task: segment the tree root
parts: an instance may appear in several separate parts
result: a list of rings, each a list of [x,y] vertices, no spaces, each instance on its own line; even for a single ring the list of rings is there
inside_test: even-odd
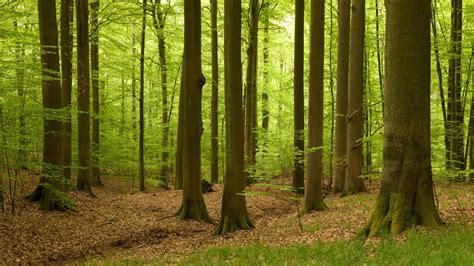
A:
[[[39,202],[39,206],[40,210],[47,211],[59,211],[63,212],[68,210],[70,209],[66,203],[59,197],[58,196],[54,196],[54,193],[48,189],[41,185],[38,185],[34,192],[25,198],[32,202]]]
[[[200,203],[193,202],[189,200],[185,200],[180,207],[176,214],[179,218],[179,219],[184,220],[190,219],[208,223],[212,224],[216,224],[215,223],[210,217],[207,210],[205,205],[204,202]]]
[[[224,216],[217,227],[214,232],[215,235],[223,235],[228,233],[232,233],[238,230],[247,230],[251,229],[255,227],[248,214],[247,214],[236,217],[230,216]]]

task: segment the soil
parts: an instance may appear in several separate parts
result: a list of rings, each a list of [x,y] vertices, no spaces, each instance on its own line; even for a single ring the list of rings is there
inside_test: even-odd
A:
[[[35,178],[21,184],[18,189],[21,196],[17,197],[15,214],[0,214],[0,264],[36,264],[116,261],[136,259],[143,261],[158,261],[168,263],[177,263],[182,257],[199,250],[214,246],[238,246],[254,243],[260,243],[271,246],[289,245],[299,243],[308,244],[318,241],[348,240],[355,236],[367,221],[376,198],[377,186],[372,184],[367,193],[342,198],[338,195],[327,195],[325,201],[329,208],[326,212],[311,213],[298,220],[298,213],[301,209],[301,200],[295,200],[293,194],[280,190],[276,181],[271,186],[253,185],[247,197],[248,208],[257,229],[220,236],[213,236],[215,225],[180,220],[174,216],[181,203],[181,191],[158,189],[151,189],[144,194],[130,189],[130,183],[116,177],[104,178],[105,185],[94,189],[95,198],[84,193],[74,192],[69,193],[78,205],[74,210],[66,212],[40,212],[37,204],[32,204],[21,198],[32,191],[36,183]],[[445,222],[474,226],[474,186],[470,184],[438,184],[436,190],[440,213]],[[223,185],[213,185],[214,192],[203,195],[210,215],[217,222],[220,213]],[[11,206],[7,206],[7,211],[11,212]]]

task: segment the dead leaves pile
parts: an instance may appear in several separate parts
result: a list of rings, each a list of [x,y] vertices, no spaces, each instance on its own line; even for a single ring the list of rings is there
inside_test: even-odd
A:
[[[0,264],[24,264],[67,263],[85,260],[102,261],[137,259],[145,261],[156,260],[167,262],[177,262],[180,257],[198,250],[213,246],[240,246],[252,243],[261,243],[271,246],[280,246],[300,243],[307,244],[317,241],[330,241],[350,239],[362,228],[370,215],[376,196],[376,188],[372,187],[370,193],[341,198],[337,195],[329,195],[325,200],[329,208],[326,212],[311,213],[302,217],[298,222],[296,204],[302,204],[294,201],[291,195],[273,188],[252,186],[252,191],[263,192],[247,198],[248,209],[256,225],[256,230],[242,231],[220,237],[213,236],[214,226],[193,221],[180,221],[174,215],[181,202],[181,192],[172,190],[159,190],[146,193],[125,193],[122,185],[115,179],[106,179],[106,186],[95,189],[96,198],[77,192],[70,193],[77,204],[76,210],[64,213],[44,213],[38,210],[37,205],[19,201],[20,210],[14,215],[0,213]],[[448,223],[462,223],[474,226],[474,189],[472,185],[441,185],[436,188],[441,217]],[[221,205],[222,185],[217,185],[214,192],[204,196],[210,216],[217,221],[219,217]]]

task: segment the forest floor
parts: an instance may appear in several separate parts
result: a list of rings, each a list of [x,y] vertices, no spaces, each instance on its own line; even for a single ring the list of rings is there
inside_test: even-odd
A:
[[[297,214],[301,207],[301,201],[297,204],[290,193],[277,189],[282,179],[277,179],[270,185],[253,185],[247,199],[248,208],[256,226],[255,230],[243,231],[218,237],[213,235],[214,225],[190,221],[182,221],[173,216],[181,204],[181,191],[157,189],[151,189],[144,194],[130,189],[130,183],[118,178],[105,178],[105,186],[93,189],[96,197],[91,197],[84,193],[70,192],[77,205],[75,211],[45,213],[38,210],[38,206],[21,199],[33,190],[36,181],[32,178],[19,185],[15,214],[0,214],[0,264],[34,264],[91,262],[100,264],[118,261],[139,260],[144,262],[151,261],[175,264],[191,253],[215,246],[242,246],[255,243],[271,246],[279,246],[297,244],[311,244],[319,241],[330,242],[349,239],[356,235],[369,218],[376,197],[377,185],[368,186],[370,192],[342,198],[338,195],[327,195],[325,201],[330,209],[324,212],[311,213],[302,217],[300,222]],[[474,227],[474,186],[470,184],[460,184],[438,183],[436,187],[437,199],[441,216],[447,224],[459,224]],[[215,192],[204,195],[210,216],[218,222],[221,207],[222,185],[214,185]]]

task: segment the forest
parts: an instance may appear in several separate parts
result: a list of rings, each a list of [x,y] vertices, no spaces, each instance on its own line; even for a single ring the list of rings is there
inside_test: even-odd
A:
[[[450,0],[208,0],[0,0],[0,264],[153,265],[260,265],[474,265],[474,1]]]

